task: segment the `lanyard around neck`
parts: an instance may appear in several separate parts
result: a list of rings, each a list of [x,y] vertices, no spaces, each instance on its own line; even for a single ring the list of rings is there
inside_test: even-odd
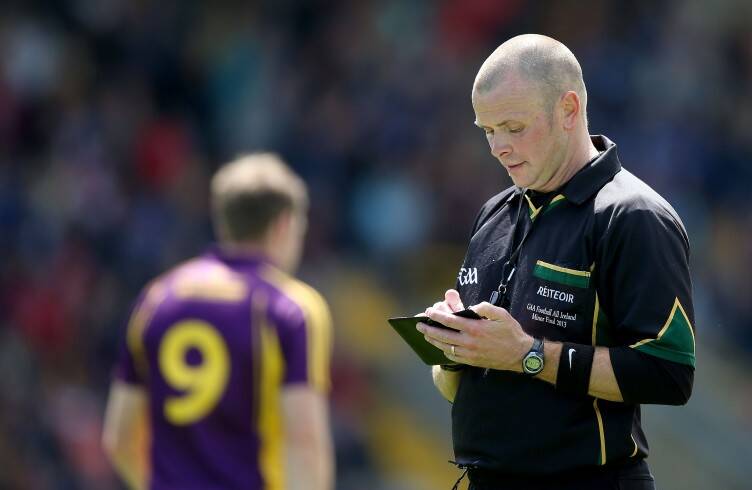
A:
[[[537,217],[526,230],[519,243],[502,267],[502,275],[500,283],[496,290],[492,292],[489,302],[496,306],[503,306],[507,300],[508,286],[516,271],[517,264],[523,245],[536,227],[535,225],[542,217],[547,208],[556,194],[552,193],[541,206]],[[524,190],[520,196],[516,218],[512,230],[512,239],[511,244],[514,244],[518,229],[526,190]]]

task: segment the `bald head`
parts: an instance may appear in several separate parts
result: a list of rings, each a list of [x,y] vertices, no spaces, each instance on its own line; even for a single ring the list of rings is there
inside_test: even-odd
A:
[[[572,91],[578,95],[582,105],[582,113],[584,118],[587,95],[580,65],[574,55],[565,45],[550,37],[534,34],[525,34],[510,39],[501,45],[485,60],[478,73],[474,82],[472,95],[473,101],[488,94],[509,79],[517,79],[533,87],[540,93],[542,102],[549,111],[554,105],[565,92]]]

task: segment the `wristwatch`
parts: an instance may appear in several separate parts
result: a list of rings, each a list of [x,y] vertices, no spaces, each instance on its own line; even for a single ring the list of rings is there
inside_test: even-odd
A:
[[[524,373],[530,376],[534,376],[541,372],[544,368],[544,342],[542,338],[534,338],[534,342],[529,352],[524,357],[522,360],[522,368]]]

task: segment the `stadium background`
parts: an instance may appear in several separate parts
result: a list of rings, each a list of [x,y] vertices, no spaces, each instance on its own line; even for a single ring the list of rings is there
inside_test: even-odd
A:
[[[741,489],[750,487],[752,415],[752,203],[752,3],[741,0],[538,2],[517,0],[192,2],[175,0],[5,1],[0,9],[0,474],[2,489],[120,489],[99,449],[101,418],[110,370],[131,300],[149,277],[200,251],[211,237],[206,210],[206,180],[218,164],[242,152],[259,149],[279,150],[310,183],[313,202],[303,277],[323,291],[333,306],[337,330],[332,417],[338,456],[339,489],[448,489],[458,473],[450,464],[449,406],[433,391],[427,371],[389,329],[383,318],[420,311],[453,284],[473,216],[484,200],[508,184],[506,175],[488,153],[483,135],[474,127],[469,97],[473,77],[485,56],[506,37],[527,31],[552,35],[567,44],[581,60],[588,88],[591,129],[617,141],[624,165],[667,197],[682,215],[692,240],[699,356],[694,396],[685,409],[647,407],[644,418],[653,451],[650,460],[662,489]]]

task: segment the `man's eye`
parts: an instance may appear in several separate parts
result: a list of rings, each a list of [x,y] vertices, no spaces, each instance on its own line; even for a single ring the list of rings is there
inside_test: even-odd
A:
[[[488,128],[484,128],[484,132],[486,136],[490,136],[493,135],[494,131],[493,129]]]
[[[520,127],[516,127],[514,128],[510,128],[509,131],[511,133],[520,133],[525,128]]]

